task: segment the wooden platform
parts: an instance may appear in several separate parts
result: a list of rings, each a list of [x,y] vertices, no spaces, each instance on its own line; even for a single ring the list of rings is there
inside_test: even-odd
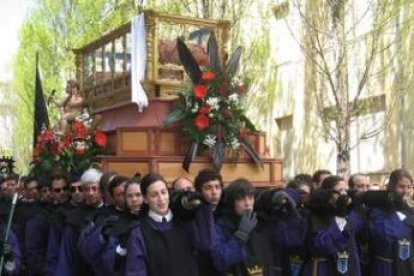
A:
[[[102,157],[102,163],[105,169],[116,171],[130,177],[138,172],[142,174],[150,172],[157,172],[163,175],[169,182],[182,175],[193,179],[201,169],[211,167],[211,159],[208,151],[202,152],[191,165],[189,173],[182,169],[182,162],[190,141],[183,136],[180,124],[167,127],[162,125],[162,121],[174,108],[174,100],[151,100],[148,108],[142,113],[138,113],[137,107],[133,104],[126,105],[100,112],[104,119],[102,127],[108,136],[108,144],[109,156]],[[239,177],[244,177],[250,180],[260,187],[282,185],[282,161],[270,158],[264,158],[263,168],[256,166],[244,151],[240,151],[240,160],[234,162],[231,158],[227,158],[223,165],[221,173],[226,184]],[[249,134],[250,142],[262,156],[266,157],[265,133]]]

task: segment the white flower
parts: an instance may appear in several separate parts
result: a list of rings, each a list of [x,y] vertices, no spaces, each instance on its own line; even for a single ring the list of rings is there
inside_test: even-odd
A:
[[[238,104],[239,103],[239,99],[237,94],[235,93],[234,93],[230,95],[229,94],[228,99],[229,101],[235,104]]]
[[[211,108],[211,110],[219,110],[220,106],[219,108],[219,98],[217,97],[211,97],[207,99],[206,102]]]
[[[239,148],[240,144],[237,138],[232,138],[231,143],[230,141],[230,146],[234,149],[235,149]]]
[[[76,117],[76,120],[83,122],[85,122],[89,120],[90,118],[90,114],[89,114],[87,109],[85,109],[84,108],[83,113]]]
[[[191,110],[192,113],[197,113],[199,108],[198,104],[196,103]]]
[[[206,135],[203,141],[203,145],[204,144],[211,148],[212,147],[216,144],[216,136],[214,135]]]

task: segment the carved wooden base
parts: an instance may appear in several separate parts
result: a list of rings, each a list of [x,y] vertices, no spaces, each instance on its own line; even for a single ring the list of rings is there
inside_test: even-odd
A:
[[[186,172],[182,167],[183,156],[121,156],[110,156],[106,157],[102,157],[102,162],[104,169],[116,171],[126,176],[131,176],[138,172],[142,174],[150,172],[157,172],[164,176],[166,180],[170,183],[176,178],[180,176],[186,176],[193,179],[201,169],[208,168],[212,168],[210,158],[206,157],[199,157],[191,164],[190,171]],[[274,159],[264,159],[263,169],[257,166],[248,159],[241,159],[235,163],[229,159],[224,162],[221,173],[223,177],[223,181],[227,184],[236,178],[243,177],[253,182],[256,187],[267,187],[272,186],[274,187],[282,185],[282,161]]]

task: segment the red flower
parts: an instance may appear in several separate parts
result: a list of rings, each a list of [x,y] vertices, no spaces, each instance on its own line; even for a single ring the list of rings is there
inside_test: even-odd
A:
[[[65,149],[71,146],[72,141],[72,137],[68,134],[66,135],[60,140],[58,150],[59,153],[63,151]]]
[[[193,122],[197,129],[201,130],[207,128],[209,126],[210,122],[210,121],[206,116],[202,114],[198,114],[194,120]]]
[[[107,144],[107,136],[101,131],[97,130],[95,134],[95,136],[94,141],[97,146],[101,147],[105,147]]]
[[[211,108],[210,105],[206,104],[202,105],[199,109],[199,113],[201,114],[204,114],[205,115],[209,113]]]
[[[49,129],[50,130],[47,130],[41,133],[38,138],[38,141],[41,143],[49,141],[54,140],[54,135],[53,131]]]
[[[77,139],[85,139],[86,137],[86,128],[84,124],[82,122],[78,121],[75,120],[72,125],[72,127],[75,132],[74,138],[75,137]]]
[[[210,81],[214,80],[215,78],[215,74],[211,71],[205,71],[207,72],[203,72],[201,77],[203,81],[207,82]]]
[[[35,160],[39,160],[38,159],[40,156],[42,150],[40,144],[38,144],[34,147],[33,152],[33,157]]]
[[[208,88],[204,85],[194,85],[193,89],[194,97],[199,100],[203,99],[208,93]]]

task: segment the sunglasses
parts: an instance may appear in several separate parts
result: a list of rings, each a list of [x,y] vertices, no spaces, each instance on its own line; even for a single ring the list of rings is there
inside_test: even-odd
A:
[[[82,192],[84,191],[84,188],[81,186],[73,186],[69,188],[69,191],[72,193],[77,192],[75,191]]]
[[[63,187],[65,188],[54,188],[53,191],[54,193],[58,193],[65,192],[68,190],[67,187]]]

